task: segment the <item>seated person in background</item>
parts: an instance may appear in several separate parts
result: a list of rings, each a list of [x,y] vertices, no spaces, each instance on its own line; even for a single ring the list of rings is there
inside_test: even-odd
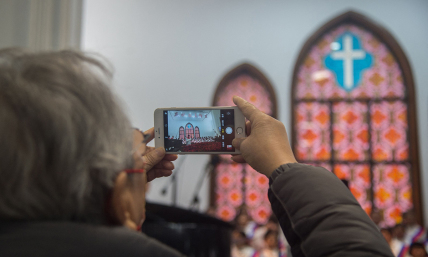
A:
[[[235,217],[234,224],[236,228],[237,229],[244,232],[247,238],[251,240],[252,239],[254,235],[254,231],[255,231],[257,227],[257,223],[251,220],[245,208],[241,208],[239,211],[238,215]]]
[[[249,246],[248,243],[248,239],[243,231],[241,231],[237,229],[236,229],[232,231],[232,236],[231,253],[231,257],[252,257],[254,254],[254,249]]]
[[[254,233],[254,235],[252,239],[251,244],[257,251],[261,250],[264,247],[265,243],[264,237],[266,233],[268,230],[275,231],[279,232],[279,225],[277,220],[275,216],[271,214],[271,216],[266,224],[267,225],[257,227]]]
[[[427,252],[423,243],[417,242],[415,242],[410,245],[409,252],[410,256],[415,257],[424,257],[428,256]]]
[[[406,244],[404,236],[405,234],[405,228],[403,224],[399,223],[394,226],[392,233],[393,237],[390,244],[392,251],[395,256],[406,256],[407,254],[409,245],[407,244]]]
[[[192,139],[189,134],[188,136],[187,134],[186,145],[191,145],[192,141]]]
[[[405,226],[405,233],[404,238],[405,242],[409,245],[414,242],[424,242],[426,237],[426,233],[424,228],[417,224],[415,214],[413,210],[410,210],[410,211],[403,213],[403,223]]]
[[[213,217],[216,217],[216,211],[215,207],[211,206],[209,206],[206,211],[206,214]]]
[[[1,256],[152,256],[173,257],[181,255],[168,247],[135,231],[144,219],[144,183],[158,177],[170,175],[176,155],[166,155],[163,148],[155,149],[146,147],[143,134],[131,130],[131,124],[108,87],[110,74],[100,62],[81,53],[66,51],[54,53],[26,54],[21,51],[0,51],[0,245]],[[242,153],[231,158],[238,163],[246,162],[270,180],[269,197],[274,212],[291,247],[293,257],[332,256],[393,256],[381,234],[350,192],[334,174],[322,168],[297,163],[292,152],[284,125],[239,97],[234,97],[234,101],[248,120],[246,128],[248,138],[234,139],[233,144]],[[153,128],[145,132],[153,139]]]
[[[278,232],[278,243],[281,256],[286,254],[288,246],[288,243],[285,238],[283,233],[282,232],[278,222],[277,218],[272,214],[269,219],[265,226],[260,226],[255,230],[254,235],[252,239],[251,244],[257,251],[260,251],[265,246],[265,242],[264,237],[267,231],[269,230]]]
[[[278,231],[271,230],[267,230],[267,231],[264,236],[264,246],[260,252],[255,256],[259,257],[275,257],[279,256],[278,241]]]
[[[382,217],[380,211],[376,209],[373,209],[370,214],[370,217],[375,224],[380,228],[380,224],[382,220]]]
[[[390,228],[381,228],[380,231],[385,239],[389,246],[391,247],[392,237],[392,232]],[[391,249],[392,251],[392,248]]]

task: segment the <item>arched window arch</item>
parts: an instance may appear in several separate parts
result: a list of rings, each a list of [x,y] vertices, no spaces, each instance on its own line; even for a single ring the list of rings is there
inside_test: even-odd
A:
[[[292,88],[292,129],[293,149],[299,162],[323,166],[332,171],[340,178],[348,180],[350,189],[367,213],[379,208],[383,218],[383,225],[391,226],[400,221],[402,213],[414,207],[418,221],[422,225],[422,208],[420,195],[419,172],[414,89],[412,74],[406,57],[397,42],[387,31],[365,17],[354,12],[347,12],[324,25],[306,42],[300,53],[294,70]]]
[[[199,128],[197,125],[195,128],[195,138],[198,139],[200,138],[200,133]]]
[[[244,208],[253,220],[260,224],[265,223],[272,213],[269,202],[267,198],[268,180],[265,176],[258,173],[252,169],[249,165],[233,163],[230,160],[230,156],[220,157],[220,162],[216,167],[211,180],[211,201],[210,205],[216,209],[216,216],[224,220],[229,221],[234,219],[237,213],[238,209]],[[276,118],[277,114],[277,107],[276,96],[273,88],[268,80],[258,69],[251,65],[245,63],[233,69],[224,76],[219,83],[213,98],[213,106],[233,106],[232,96],[237,95],[252,103],[262,111]]]
[[[190,138],[193,139],[194,137],[194,128],[192,124],[191,123],[187,123],[185,129],[185,137],[186,139]]]
[[[179,139],[183,140],[185,137],[184,132],[184,128],[182,125],[179,129]]]

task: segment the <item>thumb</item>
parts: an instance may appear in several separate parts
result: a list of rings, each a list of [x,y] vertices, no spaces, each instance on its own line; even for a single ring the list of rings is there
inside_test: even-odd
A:
[[[165,154],[165,150],[163,147],[159,147],[161,148],[158,148],[153,151],[151,151],[145,155],[143,157],[146,163],[146,171],[148,171],[150,170],[158,163],[164,158]]]
[[[235,138],[234,140],[233,138],[232,144],[236,149],[240,150],[240,149],[242,142],[247,138]]]

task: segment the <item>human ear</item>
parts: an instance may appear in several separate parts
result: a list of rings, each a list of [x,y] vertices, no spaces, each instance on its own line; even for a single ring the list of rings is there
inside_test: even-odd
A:
[[[138,226],[136,223],[135,218],[133,220],[132,213],[135,213],[134,206],[134,201],[131,192],[129,188],[127,174],[124,172],[120,172],[115,181],[112,193],[111,204],[111,210],[109,211],[111,215],[113,220],[120,224],[125,226],[133,230],[137,230]]]

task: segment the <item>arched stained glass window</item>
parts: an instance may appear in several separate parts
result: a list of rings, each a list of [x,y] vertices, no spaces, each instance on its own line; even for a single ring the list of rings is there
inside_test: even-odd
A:
[[[187,123],[185,129],[186,134],[185,135],[186,139],[190,138],[191,139],[195,138],[194,137],[194,129],[192,124],[191,123]]]
[[[211,205],[215,207],[217,216],[223,220],[230,221],[235,218],[238,209],[245,208],[254,221],[261,224],[265,223],[271,214],[270,204],[267,197],[268,183],[268,179],[255,171],[247,164],[239,164],[230,162],[230,155],[220,158],[220,164],[216,166],[214,174],[211,180]],[[220,82],[215,93],[213,101],[213,106],[233,106],[232,96],[236,95],[241,97],[252,103],[262,111],[276,118],[277,112],[276,97],[273,88],[265,76],[258,70],[254,67],[248,64],[242,64],[226,74]]]
[[[200,138],[199,126],[198,128],[196,125],[195,130],[195,138],[198,139]]]
[[[383,217],[383,224],[390,226],[400,221],[402,213],[412,208],[416,211],[418,220],[422,225],[422,215],[419,180],[415,104],[413,79],[407,59],[398,44],[386,30],[371,22],[363,16],[352,12],[348,12],[327,23],[310,38],[301,51],[296,64],[293,78],[292,99],[293,121],[293,148],[299,162],[322,166],[334,172],[339,178],[348,180],[350,189],[363,208],[369,213],[375,208],[380,210]]]
[[[182,140],[185,138],[184,133],[184,127],[181,126],[179,129],[179,139],[183,139]]]

